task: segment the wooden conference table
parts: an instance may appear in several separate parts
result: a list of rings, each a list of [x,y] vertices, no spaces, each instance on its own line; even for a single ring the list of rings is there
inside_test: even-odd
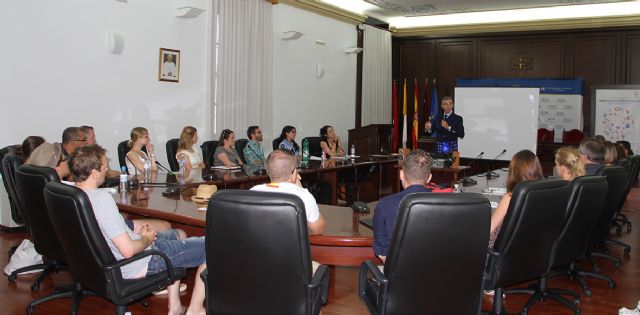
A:
[[[263,175],[248,175],[244,172],[204,172],[196,171],[187,175],[181,189],[182,193],[178,196],[162,196],[166,188],[162,186],[167,183],[175,183],[175,177],[167,174],[154,174],[147,184],[142,184],[129,190],[124,194],[117,194],[113,196],[121,212],[128,214],[132,218],[155,218],[169,221],[173,227],[183,229],[191,236],[201,236],[205,234],[206,218],[206,204],[199,204],[192,201],[190,197],[196,194],[197,186],[203,183],[216,184],[218,189],[231,188],[247,189],[257,184],[267,182],[268,178]],[[362,224],[359,220],[373,217],[374,204],[370,204],[371,212],[366,214],[355,212],[349,207],[341,207],[329,205],[320,205],[320,211],[327,221],[327,227],[322,235],[309,235],[312,259],[323,264],[345,266],[359,266],[361,262],[368,259],[378,261],[373,252],[373,233],[372,229]],[[339,166],[316,169],[307,169],[301,170],[301,177],[327,174],[330,179],[336,172],[343,168]],[[390,162],[382,161],[392,167],[397,161]],[[370,161],[367,163],[380,163],[380,161]],[[391,185],[396,181],[392,180]]]

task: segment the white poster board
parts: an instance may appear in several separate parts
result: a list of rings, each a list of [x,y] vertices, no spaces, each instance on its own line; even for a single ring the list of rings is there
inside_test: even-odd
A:
[[[498,159],[503,160],[510,160],[515,153],[526,148],[536,153],[540,88],[479,87],[455,87],[455,112],[462,116],[465,129],[465,137],[459,140],[460,157],[473,158],[484,151],[484,159],[493,159],[504,150],[508,151]]]
[[[538,124],[539,128],[545,128],[550,130],[554,130],[557,128],[561,128],[567,131],[574,129],[583,130],[583,126],[582,105],[583,99],[582,95],[562,94],[540,94],[539,107],[539,115]],[[562,137],[562,133],[558,136]]]
[[[602,135],[608,140],[614,142],[622,140],[629,141],[634,152],[640,152],[640,86],[613,86],[611,87],[596,87],[592,88],[593,93],[592,100],[594,105],[592,111],[592,122],[595,135]]]

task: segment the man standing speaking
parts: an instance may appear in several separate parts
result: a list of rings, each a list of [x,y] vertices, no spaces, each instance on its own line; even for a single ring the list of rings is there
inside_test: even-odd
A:
[[[425,131],[428,136],[435,135],[436,140],[437,152],[446,154],[458,150],[458,138],[464,138],[464,133],[463,118],[460,116],[453,113],[454,104],[452,99],[449,95],[442,98],[441,105],[443,111],[443,115],[437,115],[433,121],[427,121],[425,124]]]

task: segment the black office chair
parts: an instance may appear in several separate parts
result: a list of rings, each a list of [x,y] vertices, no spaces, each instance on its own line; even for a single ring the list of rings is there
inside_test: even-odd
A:
[[[18,224],[24,224],[21,212],[16,204],[15,195],[10,192],[16,188],[10,187],[9,180],[5,175],[7,171],[4,166],[4,157],[10,154],[14,156],[11,160],[16,162],[10,164],[15,164],[13,171],[8,176],[13,177],[15,173],[15,169],[22,164],[22,159],[15,152],[21,148],[19,145],[12,145],[0,149],[0,161],[2,161],[3,165],[0,169],[0,175],[2,176],[3,180],[4,187],[8,194],[8,198],[11,209],[11,216],[13,221]]]
[[[327,265],[321,265],[313,275],[305,209],[302,200],[295,195],[229,189],[219,191],[211,199],[208,205],[206,231],[206,253],[209,268],[202,275],[206,288],[206,305],[208,314],[318,314],[322,306],[327,300],[329,274]]]
[[[247,139],[237,139],[235,143],[235,148],[239,156],[239,157],[243,163],[247,164],[247,163],[244,156],[244,151],[243,151],[249,140]]]
[[[587,254],[588,259],[593,256],[604,258],[613,261],[616,267],[621,264],[621,259],[608,254],[607,245],[617,245],[622,247],[625,255],[629,254],[631,249],[629,245],[610,238],[610,233],[612,222],[624,203],[626,196],[625,188],[627,183],[627,172],[622,166],[605,166],[598,170],[597,175],[604,176],[608,183],[608,190],[605,199],[604,207],[594,229],[591,239],[592,244],[602,246],[605,252],[599,252],[589,251]],[[591,259],[595,270],[600,271],[595,260]]]
[[[322,139],[321,137],[307,137],[302,140],[303,145],[305,141],[308,141],[309,145],[309,155],[312,156],[320,157],[322,154],[322,150],[320,144],[320,143]]]
[[[279,139],[277,138],[273,140],[272,143],[272,149],[275,150],[279,148],[279,143],[281,142],[277,140]]]
[[[493,307],[493,314],[503,314],[503,298],[504,288],[539,278],[547,274],[550,268],[549,261],[551,257],[553,246],[564,224],[564,214],[566,210],[569,192],[568,182],[558,179],[544,179],[546,180],[529,181],[518,184],[513,191],[507,214],[504,219],[493,248],[489,252],[486,268],[487,277],[485,283],[486,288],[495,288]]]
[[[170,167],[171,171],[178,171],[179,167],[178,162],[176,158],[177,150],[178,152],[179,139],[175,138],[176,139],[171,139],[167,141],[166,146],[166,150],[168,163]]]
[[[584,279],[575,266],[575,262],[583,258],[589,245],[589,238],[602,209],[604,202],[603,197],[607,190],[607,182],[602,176],[584,176],[573,179],[569,187],[569,198],[565,214],[564,225],[553,248],[549,264],[552,269],[568,267],[566,271],[560,272],[578,278],[584,289],[588,293]],[[548,279],[559,272],[551,272],[540,278],[537,284],[527,289],[517,290],[521,293],[533,294],[525,306],[521,314],[527,314],[534,304],[547,298],[552,299],[571,309],[575,314],[579,314],[580,310],[576,304],[580,299],[580,295],[574,291],[548,287]],[[564,300],[564,294],[572,297],[573,301]]]
[[[154,250],[148,250],[135,255],[129,259],[116,260],[105,240],[95,218],[91,203],[85,193],[79,188],[54,182],[49,182],[44,189],[44,197],[52,225],[68,258],[70,272],[76,284],[73,294],[74,299],[71,313],[76,315],[82,296],[89,294],[95,294],[107,300],[116,305],[116,314],[123,315],[127,312],[127,305],[141,299],[155,291],[160,290],[185,276],[185,268],[172,268],[171,261],[164,253]],[[124,265],[151,255],[157,255],[163,258],[167,267],[167,271],[137,279],[123,279],[120,268]]]
[[[53,228],[44,202],[43,191],[46,184],[50,182],[60,182],[59,176],[54,169],[47,167],[43,167],[26,164],[18,168],[15,175],[16,191],[19,202],[22,207],[24,217],[29,226],[30,235],[36,251],[43,256],[45,264],[44,268],[31,287],[32,291],[38,291],[40,284],[49,273],[67,270],[67,260],[58,238]],[[68,288],[64,287],[57,287],[54,293],[37,299],[31,302],[28,306],[28,312],[31,313],[37,305],[56,298],[71,297],[73,292]]]
[[[483,271],[488,246],[491,211],[489,202],[484,196],[477,194],[444,194],[416,193],[404,197],[400,204],[389,253],[384,266],[384,275],[370,259],[361,264],[359,280],[359,294],[372,314],[479,314],[481,304]],[[442,287],[448,283],[452,286],[452,290]]]
[[[615,227],[617,235],[621,234],[622,228],[625,225],[627,232],[631,232],[632,228],[632,223],[628,219],[628,218],[625,214],[621,212],[625,202],[628,195],[631,189],[637,180],[638,174],[640,170],[640,156],[633,156],[626,160],[623,160],[618,163],[619,166],[623,166],[627,172],[628,176],[625,188],[625,197],[619,211],[614,219],[612,223]]]
[[[124,166],[127,171],[128,174],[130,174],[126,164],[126,156],[128,152],[129,152],[131,148],[129,146],[129,140],[126,140],[119,143],[117,148],[118,156],[119,163],[121,168]],[[146,149],[146,147],[142,147],[142,151],[146,153],[148,153]]]
[[[219,141],[215,140],[210,140],[212,141],[206,141],[201,144],[201,148],[203,155],[204,162],[206,167],[209,168],[213,166],[215,160],[213,155],[217,146]]]

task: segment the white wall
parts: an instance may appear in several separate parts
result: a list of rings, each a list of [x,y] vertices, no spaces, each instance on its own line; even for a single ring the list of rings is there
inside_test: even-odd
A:
[[[206,12],[196,19],[181,19],[173,16],[178,2],[146,0],[129,1],[33,0],[33,1],[8,1],[0,12],[0,37],[4,42],[0,53],[5,69],[0,77],[0,100],[3,110],[0,126],[0,146],[19,143],[28,135],[40,135],[50,142],[59,142],[64,128],[70,126],[91,125],[96,128],[98,142],[108,150],[112,168],[118,169],[116,146],[118,142],[127,139],[132,127],[143,126],[149,128],[160,161],[166,163],[165,143],[168,139],[178,137],[183,126],[192,125],[200,130],[201,139],[207,139],[209,130],[208,83],[209,16]],[[159,47],[181,50],[180,84],[157,81]],[[109,54],[106,44],[108,32],[119,32],[124,38],[124,49],[121,55]]]
[[[150,130],[159,160],[166,165],[165,143],[168,139],[178,137],[183,126],[192,125],[199,129],[201,142],[209,138],[208,71],[210,9],[195,20],[173,17],[178,1],[137,0],[133,1],[34,0],[29,1],[7,1],[0,12],[0,36],[2,43],[0,57],[3,61],[3,70],[0,76],[0,103],[2,107],[0,118],[0,146],[19,143],[28,135],[40,135],[50,142],[59,142],[64,128],[70,126],[91,125],[96,128],[98,142],[108,150],[111,168],[118,169],[116,143],[128,139],[131,128],[142,125]],[[180,84],[157,81],[159,47],[181,50]],[[107,32],[119,32],[124,38],[124,50],[119,56],[107,52]],[[2,213],[8,213],[3,206]]]
[[[274,55],[273,108],[273,121],[274,135],[265,141],[265,151],[271,151],[271,139],[278,136],[283,126],[292,124],[297,130],[297,141],[301,146],[301,140],[307,136],[318,136],[320,127],[327,124],[332,125],[347,147],[348,129],[355,128],[356,64],[356,54],[345,54],[344,48],[357,46],[356,26],[289,6],[280,4],[273,6]],[[283,31],[291,30],[302,32],[303,36],[295,40],[282,40],[280,37]],[[316,63],[323,64],[325,74],[320,78],[316,77]],[[322,46],[315,43],[316,39],[325,41],[326,45]]]

